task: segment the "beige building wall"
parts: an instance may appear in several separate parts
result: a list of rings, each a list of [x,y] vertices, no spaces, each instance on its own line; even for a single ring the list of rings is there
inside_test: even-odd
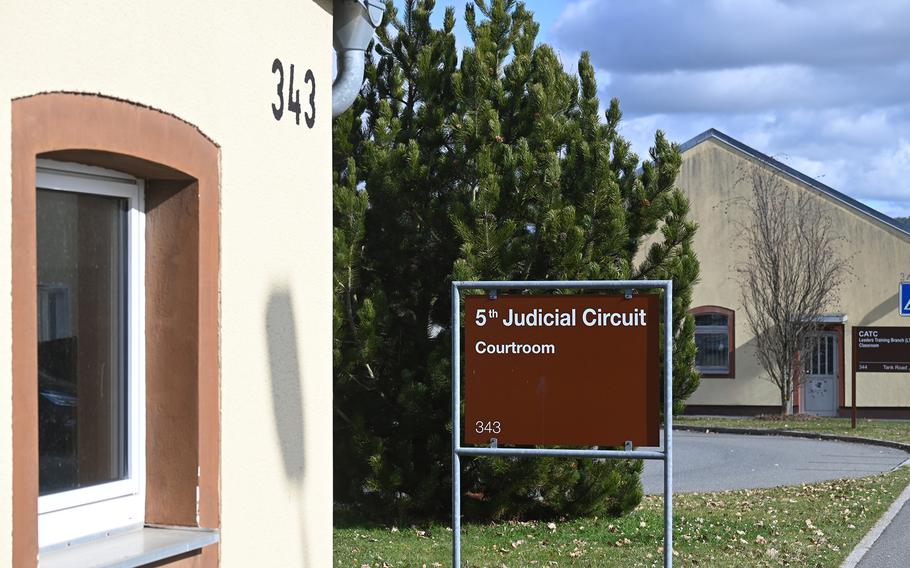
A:
[[[736,377],[732,379],[703,378],[700,387],[687,402],[692,405],[780,405],[778,389],[767,380],[755,357],[753,337],[749,330],[741,299],[735,268],[744,257],[740,227],[750,212],[745,205],[751,190],[744,182],[737,183],[743,167],[757,161],[716,138],[710,138],[684,152],[678,183],[690,200],[692,218],[700,224],[694,241],[701,267],[701,278],[694,290],[692,306],[717,305],[735,310]],[[845,402],[848,407],[851,401],[850,381],[852,325],[900,326],[910,324],[910,318],[900,318],[898,311],[898,289],[902,274],[910,273],[910,238],[863,213],[835,200],[793,177],[780,173],[790,186],[801,191],[810,191],[822,201],[845,240],[841,253],[849,260],[852,270],[838,303],[830,308],[829,313],[845,313],[848,319],[845,328]],[[858,406],[887,407],[910,407],[910,374],[861,373],[857,375]]]
[[[0,225],[0,296],[8,300],[0,303],[0,566],[11,566],[12,408],[11,391],[10,122],[10,100],[49,91],[96,93],[159,109],[195,125],[221,148],[221,508],[221,565],[227,567],[270,566],[327,566],[331,564],[332,488],[331,229],[331,147],[332,19],[330,2],[266,0],[255,2],[176,1],[128,2],[107,0],[73,3],[35,0],[0,2],[0,141]],[[277,81],[271,66],[276,57],[285,64],[285,108],[290,65],[295,64],[295,83],[304,112],[309,109],[309,88],[303,76],[311,68],[315,81],[316,124],[310,129],[286,109],[280,122],[273,117]]]

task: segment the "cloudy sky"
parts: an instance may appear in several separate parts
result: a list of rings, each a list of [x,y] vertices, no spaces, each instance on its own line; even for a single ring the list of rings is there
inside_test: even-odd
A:
[[[910,2],[903,0],[580,0],[569,2],[525,0],[541,25],[540,41],[553,44],[568,68],[574,69],[579,52],[588,50],[596,67],[602,101],[619,96],[624,114],[623,132],[640,156],[645,156],[656,129],[663,129],[673,141],[683,142],[712,126],[891,216],[910,216]],[[440,6],[454,4],[460,21],[464,2],[437,1]],[[458,25],[459,44],[468,40],[462,25]]]

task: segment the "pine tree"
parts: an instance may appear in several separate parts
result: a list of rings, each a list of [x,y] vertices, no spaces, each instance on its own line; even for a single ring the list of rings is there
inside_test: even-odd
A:
[[[612,100],[602,122],[593,67],[586,53],[579,59],[577,76],[567,73],[551,47],[535,43],[538,27],[528,9],[512,0],[477,1],[464,12],[472,43],[459,57],[454,43],[454,9],[447,8],[441,29],[430,26],[433,0],[407,1],[401,20],[391,2],[367,66],[363,96],[334,124],[335,288],[335,500],[384,517],[443,516],[450,508],[450,282],[454,279],[674,279],[674,397],[680,404],[695,388],[693,320],[686,314],[699,267],[691,245],[696,226],[687,218],[688,202],[673,185],[680,165],[679,150],[658,131],[649,161],[642,163],[617,131],[621,116],[618,100]],[[638,461],[477,459],[466,463],[462,485],[476,498],[465,503],[468,513],[494,518],[536,515],[620,514],[633,508],[641,498]]]

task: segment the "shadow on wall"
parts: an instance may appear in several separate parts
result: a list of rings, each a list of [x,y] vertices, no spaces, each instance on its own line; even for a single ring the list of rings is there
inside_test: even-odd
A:
[[[865,317],[855,325],[862,326],[873,324],[884,317],[895,313],[899,304],[899,293],[897,293],[884,301],[867,313]]]
[[[730,388],[742,389],[745,385],[750,390],[746,396],[752,401],[744,404],[780,407],[780,391],[771,379],[768,373],[758,360],[758,340],[754,337],[750,337],[748,341],[736,345],[736,375],[733,382],[724,382],[726,379],[715,379],[720,383]]]
[[[302,389],[293,303],[289,291],[283,288],[277,288],[270,293],[265,316],[266,333],[268,348],[271,389],[274,420],[281,447],[285,474],[289,480],[299,482],[303,480],[304,466]]]
[[[315,3],[321,8],[328,14],[333,14],[333,0],[315,0]]]
[[[763,381],[772,388],[776,388],[769,378],[757,358],[757,339],[753,336],[747,342],[737,345],[736,350],[736,377],[733,379],[740,379],[755,378]]]
[[[280,286],[270,293],[265,315],[265,324],[268,347],[270,379],[274,420],[281,447],[285,476],[301,488],[304,476],[304,420],[302,402],[302,377],[300,371],[300,359],[297,348],[298,342],[293,302],[289,290]],[[301,557],[304,567],[310,567],[306,512],[304,504],[297,503],[299,517]],[[293,491],[291,499],[300,499],[302,491]]]

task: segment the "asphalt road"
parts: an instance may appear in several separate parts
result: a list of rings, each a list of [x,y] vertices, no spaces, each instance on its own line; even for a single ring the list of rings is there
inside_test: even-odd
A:
[[[910,502],[907,502],[874,544],[858,563],[856,568],[885,568],[906,567],[910,566],[910,529]]]
[[[770,436],[753,436],[675,431],[673,437],[674,492],[703,492],[794,485],[848,477],[861,477],[888,471],[904,462],[909,457],[904,451],[890,448],[841,442]],[[660,494],[663,490],[663,462],[647,460],[641,480],[646,494]],[[910,533],[910,513],[905,506],[902,515],[906,524],[898,525],[904,536]],[[908,562],[886,566],[910,566]]]

